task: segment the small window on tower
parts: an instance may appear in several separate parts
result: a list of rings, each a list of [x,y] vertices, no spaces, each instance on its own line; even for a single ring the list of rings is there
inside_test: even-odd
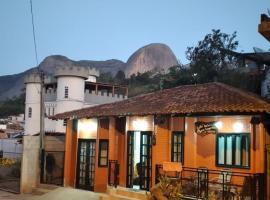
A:
[[[65,86],[64,98],[68,98],[68,86]]]
[[[32,108],[30,106],[28,109],[28,118],[31,118],[32,116]]]
[[[63,126],[67,126],[67,119],[64,119],[63,122]]]

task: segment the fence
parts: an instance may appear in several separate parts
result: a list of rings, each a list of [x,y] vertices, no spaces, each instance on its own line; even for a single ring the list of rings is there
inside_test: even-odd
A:
[[[20,192],[20,185],[21,165],[22,149],[22,145],[19,141],[18,139],[0,139],[0,189],[2,189],[13,192],[18,193]]]
[[[260,200],[264,200],[265,190],[264,192],[265,185],[264,174],[260,174],[240,173],[233,172],[229,169],[219,170],[210,170],[206,168],[189,168],[183,167],[183,169],[179,176],[175,177],[180,182],[182,190],[182,194],[187,197],[192,197],[198,199],[215,199],[219,200],[232,199],[243,199]],[[156,183],[159,179],[162,175],[166,175],[162,170],[162,165],[156,165]]]
[[[108,184],[111,186],[117,187],[117,186],[119,183],[119,165],[117,160],[109,160],[109,167],[108,171],[109,169],[108,178]]]

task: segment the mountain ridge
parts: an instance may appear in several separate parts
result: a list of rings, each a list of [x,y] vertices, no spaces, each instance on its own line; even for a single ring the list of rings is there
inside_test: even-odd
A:
[[[38,66],[47,74],[53,74],[56,68],[63,66],[92,67],[96,68],[104,73],[109,72],[114,76],[119,70],[124,71],[127,77],[134,73],[142,73],[146,71],[155,70],[166,70],[170,67],[177,64],[177,60],[176,57],[170,48],[170,47],[165,44],[159,43],[151,43],[140,48],[131,55],[126,62],[116,59],[109,59],[104,61],[86,60],[80,60],[76,61],[62,55],[51,55],[44,58],[42,62]],[[11,75],[0,76],[0,100],[4,100],[15,96],[19,96],[22,92],[24,87],[24,76],[28,73],[32,71],[37,69],[37,67],[33,67],[23,72]]]

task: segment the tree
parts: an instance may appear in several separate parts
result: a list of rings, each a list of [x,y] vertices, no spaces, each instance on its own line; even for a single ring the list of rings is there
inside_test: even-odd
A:
[[[114,79],[111,73],[112,72],[104,72],[102,73],[101,73],[97,80],[98,82],[107,83],[114,83]]]
[[[121,84],[123,84],[125,81],[125,73],[121,70],[119,70],[116,74],[114,78],[115,78],[116,83]]]
[[[202,41],[199,41],[197,47],[188,47],[186,52],[186,56],[190,63],[190,68],[193,76],[196,76],[196,81],[199,83],[214,81],[220,72],[225,70],[237,68],[239,64],[238,60],[231,52],[237,49],[238,45],[238,41],[236,41],[236,31],[232,35],[223,33],[219,30],[212,30],[212,33],[206,35]]]
[[[0,102],[0,116],[1,118],[10,116],[11,115],[17,115],[23,113],[24,113],[25,105],[25,93],[23,93],[18,97],[14,97],[10,99],[6,99],[5,101]]]

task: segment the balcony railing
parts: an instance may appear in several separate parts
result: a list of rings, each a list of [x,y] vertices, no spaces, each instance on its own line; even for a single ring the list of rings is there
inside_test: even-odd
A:
[[[215,199],[219,200],[236,199],[265,200],[265,178],[264,174],[259,174],[243,173],[233,172],[229,169],[219,170],[210,170],[206,168],[191,168],[183,167],[182,173],[172,173],[168,174],[162,170],[162,165],[156,165],[156,183],[158,183],[161,176],[166,176],[170,177],[174,180],[179,181],[181,186],[182,191],[182,195],[192,198],[199,199]]]
[[[109,160],[108,177],[108,185],[112,186],[117,187],[117,186],[119,183],[119,165],[117,160]]]

